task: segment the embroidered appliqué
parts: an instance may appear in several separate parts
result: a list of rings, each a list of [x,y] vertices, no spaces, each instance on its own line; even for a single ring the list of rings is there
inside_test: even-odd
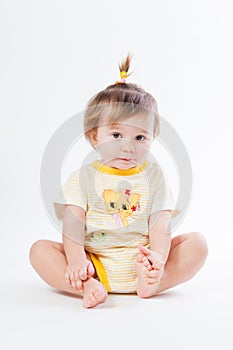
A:
[[[103,241],[106,240],[107,236],[107,233],[103,232],[92,232],[91,235],[91,239],[97,242]]]
[[[108,212],[113,214],[112,215],[113,220],[114,219],[117,226],[118,227],[129,226],[128,221],[126,218],[132,215],[133,212],[136,211],[140,210],[140,204],[139,200],[141,196],[140,194],[136,193],[132,193],[130,189],[125,189],[125,191],[120,192],[116,192],[112,190],[108,189],[109,190],[104,190],[103,195],[104,201]]]

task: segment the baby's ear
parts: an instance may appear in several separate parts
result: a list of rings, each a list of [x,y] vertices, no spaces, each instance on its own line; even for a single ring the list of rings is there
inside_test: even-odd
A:
[[[95,129],[93,129],[89,131],[89,139],[91,143],[91,145],[95,148],[97,145],[98,144],[97,139],[97,128]]]

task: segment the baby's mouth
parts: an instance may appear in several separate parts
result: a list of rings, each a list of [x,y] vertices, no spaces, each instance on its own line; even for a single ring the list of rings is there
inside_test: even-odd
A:
[[[131,159],[127,158],[119,158],[119,159],[127,162],[131,161]]]

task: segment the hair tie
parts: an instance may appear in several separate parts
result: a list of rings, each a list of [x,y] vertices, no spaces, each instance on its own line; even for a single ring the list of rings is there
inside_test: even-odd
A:
[[[120,74],[120,79],[121,77],[120,81],[116,81],[116,86],[118,84],[122,84],[126,82],[126,78],[128,77],[128,73],[125,71],[121,71]]]
[[[120,73],[120,77],[123,79],[128,77],[128,73],[125,71],[121,71]]]

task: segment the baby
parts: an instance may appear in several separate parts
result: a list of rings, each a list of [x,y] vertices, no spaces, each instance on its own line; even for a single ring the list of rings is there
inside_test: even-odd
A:
[[[141,87],[135,84],[126,83],[131,60],[130,54],[119,66],[121,79],[97,94],[88,102],[84,117],[85,137],[102,158],[73,172],[63,186],[54,203],[55,214],[63,222],[62,243],[45,240],[35,241],[30,250],[30,262],[42,279],[55,288],[83,297],[83,306],[88,309],[106,301],[108,293],[137,293],[138,297],[146,298],[154,296],[167,289],[184,282],[191,278],[198,272],[205,261],[208,251],[206,240],[202,234],[197,232],[187,233],[171,238],[170,229],[171,219],[180,213],[176,209],[170,188],[157,162],[148,155],[153,141],[159,134],[159,118],[156,100]]]

